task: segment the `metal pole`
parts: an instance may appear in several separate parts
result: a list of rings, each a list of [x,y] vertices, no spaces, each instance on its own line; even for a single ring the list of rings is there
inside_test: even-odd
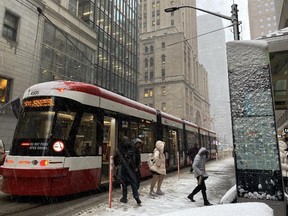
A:
[[[229,20],[232,22],[233,26],[234,40],[240,40],[239,24],[242,23],[238,21],[238,15],[237,4],[233,4],[231,7],[232,9],[231,14],[232,12],[232,17],[228,16],[217,13],[216,13],[199,8],[191,6],[186,6],[172,7],[164,9],[164,11],[168,13],[168,12],[172,12],[181,8],[190,8],[204,12],[215,16],[220,17],[224,19]]]
[[[234,40],[240,40],[239,24],[238,17],[238,13],[237,4],[233,4],[231,7],[232,9],[231,14],[232,12],[231,21],[233,25]]]

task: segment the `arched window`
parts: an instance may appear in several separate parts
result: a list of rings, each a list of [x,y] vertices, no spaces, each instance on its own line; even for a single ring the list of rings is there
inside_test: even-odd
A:
[[[145,53],[149,53],[147,52],[149,51],[147,46],[145,46]]]
[[[150,48],[150,52],[154,52],[154,48],[151,44]]]
[[[165,42],[162,42],[161,47],[163,49],[165,49]]]
[[[153,67],[154,65],[154,60],[151,56],[150,61],[150,67]]]

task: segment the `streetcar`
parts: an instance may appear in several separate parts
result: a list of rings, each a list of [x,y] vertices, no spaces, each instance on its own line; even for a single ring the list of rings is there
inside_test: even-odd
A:
[[[167,171],[177,170],[178,157],[182,168],[188,165],[187,149],[195,143],[206,147],[213,154],[211,146],[216,140],[216,133],[192,123],[160,111],[94,85],[79,82],[65,81],[52,81],[33,85],[26,90],[23,97],[21,110],[9,154],[0,168],[0,173],[3,177],[3,181],[1,191],[10,195],[31,196],[62,196],[96,189],[109,182],[109,164],[110,156],[114,156],[121,136],[127,136],[132,140],[139,137],[142,141],[141,150],[141,174],[143,178],[151,175],[147,162],[157,140],[163,140],[166,144],[165,148]]]

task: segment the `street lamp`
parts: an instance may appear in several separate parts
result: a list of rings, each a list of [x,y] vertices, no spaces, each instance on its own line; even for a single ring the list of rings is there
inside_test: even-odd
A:
[[[238,21],[238,15],[237,4],[233,4],[231,7],[232,9],[231,13],[232,13],[231,17],[229,16],[224,15],[217,13],[216,13],[199,8],[191,6],[186,6],[172,7],[164,9],[165,12],[170,13],[168,12],[173,12],[180,9],[181,8],[190,8],[204,12],[212,15],[220,17],[224,19],[229,20],[231,21],[233,26],[234,40],[240,40],[239,24],[241,24],[242,23]]]

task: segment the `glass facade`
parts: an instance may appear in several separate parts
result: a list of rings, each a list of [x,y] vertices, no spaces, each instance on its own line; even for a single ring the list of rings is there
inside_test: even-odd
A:
[[[118,92],[129,98],[136,100],[137,96],[138,61],[137,58],[138,40],[137,21],[137,1],[133,0],[78,0],[76,8],[73,0],[68,9],[68,11],[75,16],[75,8],[79,9],[76,15],[91,27],[96,33],[96,37],[98,45],[96,50],[88,46],[47,22],[45,22],[44,29],[44,35],[42,48],[40,82],[55,80],[69,80],[80,81],[94,84],[112,91]]]

